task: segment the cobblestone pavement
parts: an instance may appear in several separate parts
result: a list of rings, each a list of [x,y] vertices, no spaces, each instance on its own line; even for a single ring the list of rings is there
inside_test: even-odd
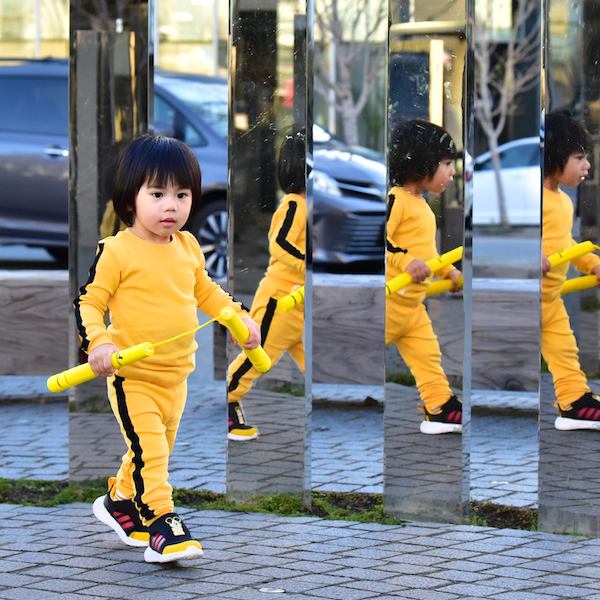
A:
[[[0,598],[23,600],[106,598],[146,600],[183,600],[196,598],[258,600],[275,593],[285,593],[285,598],[363,600],[375,598],[395,598],[437,600],[470,600],[486,598],[502,600],[549,600],[559,598],[600,599],[600,540],[512,530],[415,522],[399,526],[253,514],[181,510],[188,526],[203,543],[205,555],[198,560],[164,566],[144,564],[142,549],[125,547],[107,527],[95,521],[88,504],[73,504],[50,508],[0,505],[0,533],[2,537],[0,581]]]
[[[366,397],[382,400],[382,389],[375,386],[321,386],[314,390],[312,457],[312,484],[314,489],[334,491],[383,492],[383,413],[380,407],[360,404]],[[537,506],[537,418],[534,412],[538,395],[501,392],[479,393],[474,396],[475,412],[473,416],[471,466],[472,497],[477,500],[490,500],[516,506]],[[0,405],[4,422],[9,424],[0,440],[0,477],[19,478],[66,479],[68,470],[68,415],[66,402],[30,403],[21,401]],[[225,422],[222,403],[224,383],[217,383],[190,386],[190,396],[170,466],[171,482],[176,486],[225,492]],[[44,380],[39,378],[21,378],[10,386],[6,378],[0,378],[0,396],[44,396]],[[117,428],[111,416],[105,420],[107,428]],[[318,400],[331,396],[337,401],[325,403]],[[496,406],[500,413],[490,413]],[[116,457],[123,451],[115,448]],[[520,407],[509,412],[509,407]],[[203,444],[198,444],[199,434]]]

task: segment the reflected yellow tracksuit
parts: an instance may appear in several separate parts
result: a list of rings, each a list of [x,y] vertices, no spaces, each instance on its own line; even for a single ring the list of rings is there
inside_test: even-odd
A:
[[[284,196],[273,216],[268,234],[270,259],[268,268],[255,293],[250,312],[250,316],[261,325],[261,344],[273,363],[277,362],[285,351],[289,352],[301,371],[305,371],[305,361],[303,341],[304,313],[303,306],[299,306],[284,314],[275,314],[278,299],[290,293],[305,282],[306,212],[306,195],[291,193]],[[252,365],[242,351],[229,365],[228,376],[228,402],[241,401],[253,384],[262,375]]]
[[[230,306],[239,313],[243,312],[240,305],[210,279],[205,269],[205,260],[197,241],[190,232],[175,232],[169,244],[157,244],[142,239],[128,229],[99,242],[98,251],[87,282],[75,302],[76,320],[84,351],[89,352],[102,344],[113,343],[121,349],[146,341],[157,342],[197,327],[197,308],[215,318],[223,307]],[[158,348],[152,356],[120,369],[107,382],[109,400],[128,448],[118,473],[115,489],[124,497],[133,499],[144,522],[148,524],[156,518],[173,510],[172,489],[168,482],[168,458],[173,448],[178,427],[185,406],[187,377],[194,368],[196,344],[194,336],[190,336]],[[110,324],[107,329],[103,319],[107,309],[110,313]]]
[[[591,389],[587,386],[587,379],[580,367],[578,356],[578,348],[560,292],[562,285],[566,279],[570,263],[566,263],[551,270],[542,280],[542,321],[541,344],[542,354],[552,375],[556,394],[560,407],[564,409]],[[544,188],[543,195],[542,251],[545,257],[577,243],[572,239],[573,205],[568,195],[561,190],[557,192]],[[587,274],[600,263],[600,259],[593,252],[573,260],[574,266],[580,271]]]
[[[446,402],[453,393],[441,365],[441,351],[429,317],[423,304],[431,278],[421,283],[412,283],[386,299],[386,344],[394,343],[415,378],[420,397],[429,412],[434,411]],[[414,195],[399,187],[393,187],[388,196],[387,224],[386,281],[406,271],[407,266],[415,259],[428,260],[437,256],[435,215],[423,197]],[[449,265],[436,273],[443,278],[456,267]]]

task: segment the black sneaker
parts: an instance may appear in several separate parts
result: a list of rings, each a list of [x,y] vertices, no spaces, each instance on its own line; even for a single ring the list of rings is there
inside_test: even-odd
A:
[[[144,558],[146,562],[155,563],[162,563],[180,560],[192,559],[201,556],[203,552],[201,544],[196,540],[192,539],[190,532],[183,522],[180,516],[175,513],[168,513],[158,518],[149,526],[150,542],[145,551]]]
[[[428,434],[462,433],[462,404],[454,394],[441,407],[441,412],[437,414],[431,414],[423,407],[425,419],[421,422],[420,429],[421,433]]]
[[[149,538],[148,528],[142,524],[141,518],[135,505],[132,500],[113,500],[110,495],[114,482],[114,477],[109,480],[109,490],[107,494],[96,499],[93,505],[93,513],[99,520],[113,529],[124,543],[130,546],[140,547],[144,547],[148,546]]]
[[[251,426],[246,423],[245,416],[243,412],[241,404],[238,402],[228,402],[228,439],[236,441],[245,441],[254,439],[258,437],[258,431],[256,427]]]
[[[577,400],[571,404],[571,408],[567,410],[562,409],[556,404],[560,414],[555,421],[555,428],[559,430],[570,430],[585,429],[600,430],[600,396],[591,392],[587,392]]]

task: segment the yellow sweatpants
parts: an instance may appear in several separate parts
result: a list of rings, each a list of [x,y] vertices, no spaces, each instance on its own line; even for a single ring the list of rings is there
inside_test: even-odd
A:
[[[541,351],[544,358],[552,375],[557,399],[561,408],[568,408],[571,403],[590,390],[587,384],[587,377],[581,369],[578,356],[579,352],[573,332],[570,326],[569,317],[561,297],[548,302],[542,301],[542,309]]]
[[[450,386],[441,364],[442,358],[438,340],[433,329],[431,321],[423,304],[416,306],[406,306],[389,299],[386,303],[386,345],[394,343],[415,379],[420,398],[429,412],[434,411],[446,402],[452,394]]]
[[[289,284],[266,278],[261,281],[254,298],[249,315],[261,326],[261,344],[274,365],[287,350],[303,374],[305,370],[305,360],[303,340],[304,320],[303,306],[294,308],[286,313],[279,314],[275,312],[277,300],[291,292]],[[241,401],[253,384],[262,374],[254,368],[244,353],[240,352],[228,367],[228,402]]]
[[[109,401],[119,424],[128,449],[122,458],[122,462],[116,477],[116,490],[125,497],[133,499],[144,523],[148,524],[160,516],[173,511],[172,488],[168,482],[168,459],[173,449],[181,417],[185,406],[187,390],[187,381],[168,388],[143,381],[122,378],[117,375],[107,379]]]

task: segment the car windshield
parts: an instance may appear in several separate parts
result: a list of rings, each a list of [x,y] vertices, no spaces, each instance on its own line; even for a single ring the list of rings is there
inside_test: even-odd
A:
[[[202,82],[184,79],[168,78],[163,81],[165,87],[199,117],[221,137],[226,139],[228,130],[228,109],[227,86],[223,84]]]

